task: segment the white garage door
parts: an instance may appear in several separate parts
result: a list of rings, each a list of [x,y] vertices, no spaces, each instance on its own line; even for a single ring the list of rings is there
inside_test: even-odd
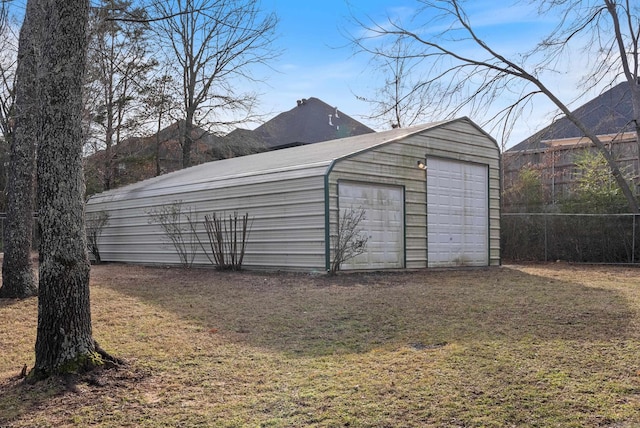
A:
[[[433,158],[428,158],[427,163],[428,263],[429,267],[454,266],[488,266],[488,169],[486,165],[469,163]]]
[[[339,202],[339,208],[341,213],[350,208],[357,209],[361,206],[365,211],[365,218],[360,225],[363,232],[369,238],[367,244],[365,253],[343,263],[340,269],[371,269],[400,268],[404,267],[404,192],[402,187],[364,183],[340,182],[338,186]]]

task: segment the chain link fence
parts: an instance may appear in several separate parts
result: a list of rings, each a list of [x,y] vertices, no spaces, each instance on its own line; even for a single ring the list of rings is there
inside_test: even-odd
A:
[[[502,213],[501,234],[502,259],[506,261],[520,262],[525,261],[563,261],[589,263],[624,264],[640,264],[640,216],[636,214],[570,214],[548,213]]]
[[[591,263],[624,264],[640,264],[640,214],[572,214],[550,213],[503,213],[501,224],[501,251],[503,261],[510,262],[541,261],[560,261]],[[3,240],[6,217],[5,213],[0,213],[0,252],[4,247]],[[37,222],[34,223],[33,250],[38,248]]]

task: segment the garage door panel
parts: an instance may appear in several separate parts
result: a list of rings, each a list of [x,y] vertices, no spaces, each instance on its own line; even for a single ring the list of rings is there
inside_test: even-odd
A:
[[[368,238],[366,252],[342,264],[341,269],[368,269],[401,268],[404,264],[404,192],[402,187],[366,183],[340,182],[338,187],[339,199],[338,205],[341,213],[350,208],[356,209],[362,207],[365,211],[365,218],[359,226]]]
[[[483,266],[488,264],[488,167],[483,165],[429,157],[427,161],[427,204],[428,226],[428,265],[432,267],[441,266],[474,265]]]

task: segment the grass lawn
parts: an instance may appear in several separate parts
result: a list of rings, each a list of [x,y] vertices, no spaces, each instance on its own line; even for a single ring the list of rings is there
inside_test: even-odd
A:
[[[502,267],[493,269],[350,274],[334,277],[278,273],[224,273],[202,269],[150,268],[110,264],[92,268],[92,307],[94,336],[106,350],[128,362],[126,366],[70,380],[51,380],[27,386],[16,378],[24,365],[33,366],[37,300],[0,300],[0,427],[128,426],[213,427],[600,427],[634,427],[640,425],[640,270],[631,268],[578,266],[559,264]]]

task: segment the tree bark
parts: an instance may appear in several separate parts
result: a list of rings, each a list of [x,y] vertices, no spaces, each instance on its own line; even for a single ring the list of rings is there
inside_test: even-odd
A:
[[[19,35],[18,64],[16,74],[16,96],[14,117],[15,123],[11,141],[10,165],[7,187],[7,215],[4,227],[4,255],[2,269],[2,285],[0,289],[0,298],[24,298],[37,295],[38,289],[30,255],[32,242],[35,163],[35,149],[40,132],[38,108],[38,93],[37,74],[40,61],[35,46],[40,31],[34,19],[38,13],[36,3],[31,0]]]
[[[635,125],[636,143],[639,162],[640,160],[640,76],[638,76],[638,62],[640,58],[638,34],[640,29],[634,27],[633,13],[627,6],[626,10],[614,1],[608,0],[604,0],[605,5],[612,20],[615,38],[618,49],[620,53],[620,60],[623,73],[629,84],[629,89],[632,101],[633,115]],[[621,16],[629,25],[629,34],[635,34],[631,39],[631,44],[629,47],[625,42],[621,25]],[[634,193],[629,190],[634,198],[635,204],[635,209],[634,214],[640,212],[640,207]],[[630,60],[634,62],[634,66],[630,66]]]
[[[187,113],[184,125],[184,131],[182,143],[182,168],[189,168],[192,164],[191,154],[193,145],[193,119],[194,115],[191,111],[187,112]]]
[[[598,55],[599,60],[589,69],[583,70],[582,78],[594,86],[612,76],[624,75],[631,86],[636,131],[640,136],[640,88],[638,84],[639,45],[637,17],[630,1],[604,0],[600,2],[560,1],[542,1],[539,13],[542,18],[554,11],[560,18],[558,25],[531,49],[509,58],[500,54],[476,33],[464,8],[467,3],[461,0],[421,0],[422,6],[413,18],[419,21],[425,18],[424,11],[434,11],[433,17],[425,19],[428,24],[445,28],[442,32],[430,34],[412,31],[397,21],[367,24],[356,19],[367,35],[352,39],[356,46],[364,52],[385,58],[397,58],[396,54],[387,52],[382,45],[372,47],[372,39],[385,40],[394,39],[410,43],[408,54],[398,56],[415,61],[427,60],[431,64],[413,91],[418,87],[437,97],[435,104],[438,110],[459,112],[464,109],[483,114],[491,109],[491,104],[504,94],[509,98],[521,91],[521,97],[488,119],[488,123],[500,124],[504,132],[513,129],[514,122],[530,104],[532,97],[542,93],[581,131],[582,135],[590,139],[606,159],[612,174],[628,202],[631,213],[640,213],[640,204],[611,151],[558,97],[559,93],[554,93],[543,83],[543,79],[554,66],[571,57],[566,55],[575,50],[572,44],[584,39],[591,44],[579,46],[584,50]],[[611,23],[605,19],[604,11],[610,15]],[[474,44],[477,50],[469,49],[468,43]]]
[[[37,0],[43,7],[43,22],[38,22],[45,31],[40,47],[45,62],[40,82],[42,90],[42,137],[38,152],[37,170],[38,174],[37,191],[41,235],[38,319],[35,366],[29,376],[35,380],[53,375],[86,370],[101,364],[102,360],[92,336],[89,287],[90,264],[87,252],[83,208],[84,180],[82,166],[82,88],[85,69],[86,35],[89,0]]]

